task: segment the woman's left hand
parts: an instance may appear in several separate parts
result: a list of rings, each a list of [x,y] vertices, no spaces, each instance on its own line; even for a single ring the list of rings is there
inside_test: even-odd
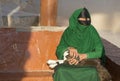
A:
[[[85,59],[87,59],[87,54],[79,54],[80,61],[81,61]]]
[[[68,60],[69,64],[72,65],[76,65],[80,62],[79,61],[73,58],[72,58]]]

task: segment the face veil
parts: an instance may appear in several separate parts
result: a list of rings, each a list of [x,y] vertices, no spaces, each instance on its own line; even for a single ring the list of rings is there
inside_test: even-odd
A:
[[[91,18],[89,13],[87,9],[85,8],[84,7],[82,11],[79,15],[78,18],[78,22],[82,25],[83,25],[87,26],[91,24]]]

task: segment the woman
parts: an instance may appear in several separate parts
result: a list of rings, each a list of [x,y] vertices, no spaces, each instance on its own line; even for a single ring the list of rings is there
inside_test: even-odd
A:
[[[96,30],[91,24],[91,18],[89,13],[87,9],[86,8],[83,8],[76,10],[72,15],[69,20],[69,25],[67,29],[64,32],[61,38],[61,40],[57,48],[56,53],[58,59],[62,59],[66,56],[64,55],[66,51],[69,51],[69,54],[72,58],[68,60],[68,63],[70,64],[62,64],[57,67],[56,67],[54,75],[53,74],[54,81],[100,81],[100,79],[98,75],[98,71],[97,71],[96,67],[86,66],[76,67],[76,65],[80,62],[85,59],[100,58],[104,56],[104,48],[99,35],[98,34]],[[79,58],[79,60],[77,59],[75,58]]]

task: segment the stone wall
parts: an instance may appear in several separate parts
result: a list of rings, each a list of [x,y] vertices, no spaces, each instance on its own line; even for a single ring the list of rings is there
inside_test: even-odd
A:
[[[38,25],[37,22],[38,24],[39,10],[39,0],[0,0],[0,11],[1,15],[0,13],[1,21],[0,26],[15,26],[13,27],[21,26],[25,26]]]

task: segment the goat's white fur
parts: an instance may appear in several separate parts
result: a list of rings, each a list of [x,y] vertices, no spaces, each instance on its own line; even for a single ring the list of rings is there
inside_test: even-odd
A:
[[[66,56],[68,55],[68,51],[65,51],[63,56],[63,60],[48,60],[47,63],[48,64],[50,68],[54,68],[59,64],[63,64],[65,60],[67,60]]]

